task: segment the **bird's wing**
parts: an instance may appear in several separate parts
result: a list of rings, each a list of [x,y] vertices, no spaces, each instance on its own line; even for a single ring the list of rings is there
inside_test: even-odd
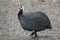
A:
[[[26,13],[25,15],[29,20],[34,22],[40,25],[44,24],[42,23],[47,24],[45,23],[49,22],[49,20],[47,16],[48,15],[46,15],[43,13],[39,11],[38,12],[34,12]]]

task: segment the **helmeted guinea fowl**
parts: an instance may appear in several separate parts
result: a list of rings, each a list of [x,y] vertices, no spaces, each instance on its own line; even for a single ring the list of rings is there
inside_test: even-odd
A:
[[[20,22],[23,29],[26,30],[33,31],[34,29],[34,32],[32,32],[31,37],[34,33],[35,37],[37,37],[37,33],[38,31],[42,31],[46,29],[52,29],[50,21],[46,14],[42,13],[44,12],[39,11],[35,12],[25,13],[23,12],[23,8],[22,7],[24,6],[21,6],[20,11],[18,13],[18,18]]]

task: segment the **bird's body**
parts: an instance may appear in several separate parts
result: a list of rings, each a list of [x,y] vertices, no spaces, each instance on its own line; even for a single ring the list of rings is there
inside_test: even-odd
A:
[[[36,11],[38,12],[25,13],[24,13],[20,16],[21,15],[18,16],[22,27],[23,29],[32,31],[33,30],[39,31],[47,29],[48,29],[52,28],[50,27],[51,23],[50,25],[50,21],[47,16],[48,15],[46,15],[40,11]]]
[[[20,22],[22,27],[24,30],[33,31],[34,29],[34,31],[31,35],[35,34],[35,36],[37,36],[36,32],[38,31],[42,31],[46,29],[52,29],[50,21],[47,15],[44,13],[40,11],[34,12],[29,12],[25,13],[24,14],[23,9],[21,9],[18,14],[18,18]]]

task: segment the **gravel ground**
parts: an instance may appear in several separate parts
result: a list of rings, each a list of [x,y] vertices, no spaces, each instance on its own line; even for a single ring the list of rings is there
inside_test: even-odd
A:
[[[45,0],[45,2],[43,2],[40,0],[0,0],[0,40],[60,40],[60,0]],[[25,8],[25,11],[24,12],[39,11],[39,10],[47,14],[50,20],[51,20],[52,28],[54,29],[50,30],[47,30],[39,32],[38,33],[39,36],[38,37],[33,39],[29,37],[29,36],[31,32],[30,31],[26,31],[21,28],[23,27],[21,27],[19,22],[17,16],[19,9],[19,5],[22,4],[23,4]]]

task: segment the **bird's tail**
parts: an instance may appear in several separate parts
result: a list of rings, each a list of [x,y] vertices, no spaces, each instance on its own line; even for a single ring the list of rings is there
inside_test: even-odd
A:
[[[47,26],[49,28],[47,29],[52,29],[52,27],[51,23]]]
[[[52,29],[51,25],[49,25],[49,29]]]

